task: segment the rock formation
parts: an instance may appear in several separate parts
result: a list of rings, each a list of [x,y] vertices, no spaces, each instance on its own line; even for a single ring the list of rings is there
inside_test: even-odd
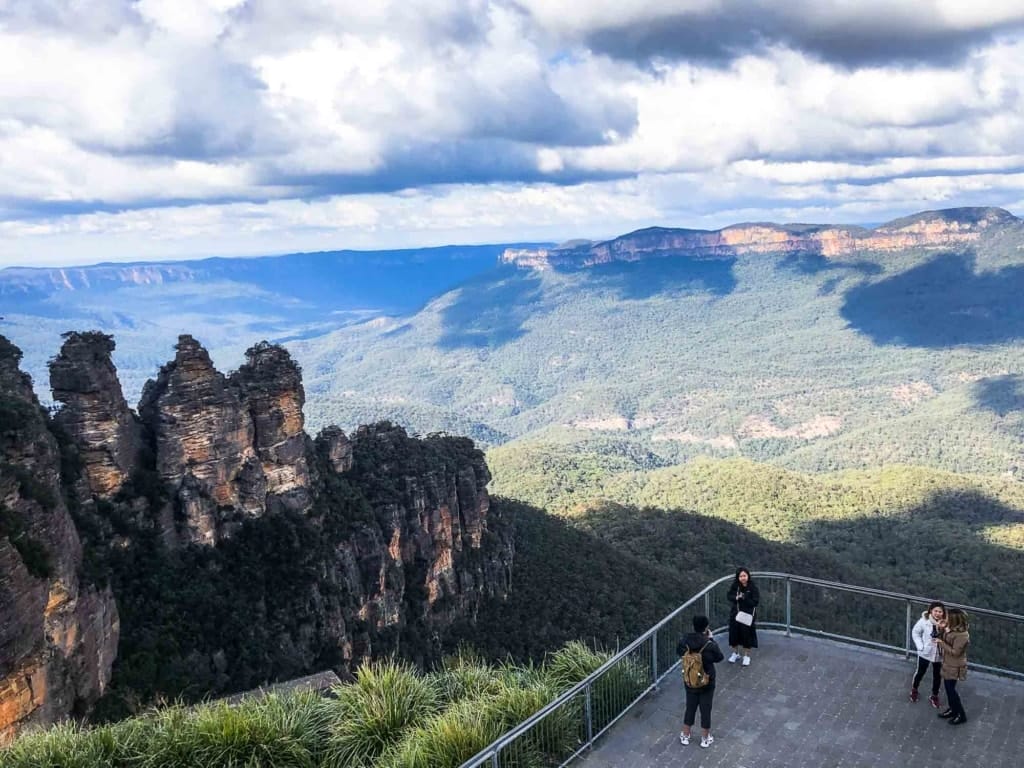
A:
[[[336,426],[330,426],[325,428],[318,434],[315,442],[318,450],[324,457],[333,471],[340,474],[348,471],[352,467],[353,455],[352,445],[342,429]]]
[[[49,424],[19,366],[20,352],[0,337],[0,654],[0,737],[7,738],[25,725],[85,715],[109,683],[115,654],[124,659],[109,689],[127,707],[162,696],[227,693],[333,666],[343,676],[368,658],[395,653],[424,663],[438,658],[449,628],[475,616],[483,601],[508,594],[513,554],[510,536],[499,521],[489,525],[488,472],[482,453],[466,438],[414,438],[388,423],[359,428],[351,439],[338,427],[327,427],[313,441],[304,433],[302,373],[285,349],[263,342],[250,349],[240,369],[228,377],[216,370],[206,350],[191,336],[180,337],[175,356],[145,388],[137,416],[126,406],[111,358],[114,340],[99,333],[70,333],[51,365],[51,384],[61,407]],[[103,573],[110,585],[102,590],[81,581],[83,573]],[[120,639],[117,596],[127,631]],[[86,538],[86,562],[76,523]]]
[[[232,384],[236,387],[247,406],[254,430],[254,448],[266,480],[266,492],[282,502],[304,510],[312,503],[309,494],[309,471],[306,461],[306,441],[303,411],[305,400],[300,368],[284,348],[263,342],[250,349],[246,354],[247,360],[231,378]]]
[[[362,587],[358,616],[380,630],[401,623],[421,624],[432,636],[461,616],[473,615],[482,598],[508,593],[512,553],[506,541],[489,549],[482,545],[490,505],[486,486],[491,477],[482,456],[467,439],[445,438],[441,440],[463,440],[462,461],[452,464],[427,461],[430,446],[408,437],[403,429],[387,423],[359,428],[352,440],[356,460],[353,471],[362,486],[377,488],[384,473],[401,473],[391,493],[370,495],[378,524],[368,529],[370,539],[380,539],[370,548],[372,563],[356,547],[351,554],[361,565]],[[409,597],[410,592],[423,595],[423,600],[413,606],[413,612],[397,610]],[[400,468],[414,456],[412,464],[430,468],[416,474]]]
[[[115,344],[111,336],[99,333],[67,333],[59,355],[50,362],[50,377],[54,400],[64,405],[57,415],[57,421],[73,438],[78,445],[90,491],[98,497],[106,498],[117,492],[137,468],[141,441],[141,427],[124,398],[111,357]]]
[[[934,249],[966,246],[1005,226],[1017,224],[1021,221],[1005,210],[997,208],[967,208],[926,212],[887,223],[872,230],[855,226],[752,224],[738,224],[714,231],[660,228],[644,229],[606,242],[594,243],[570,243],[558,248],[524,249],[506,249],[501,258],[501,262],[534,269],[587,267],[599,264],[679,255],[700,258],[721,258],[750,253],[776,254],[809,253],[831,258],[840,258],[862,252],[885,252],[916,248]]]
[[[106,689],[118,643],[119,618],[110,590],[100,590],[81,581],[82,546],[62,493],[60,447],[48,427],[28,377],[17,368],[22,352],[0,336],[0,617],[0,743],[26,725],[51,723],[71,713],[86,712]],[[111,445],[88,427],[81,432],[85,446]],[[117,449],[93,466],[117,467]],[[113,430],[120,428],[116,419],[105,422]]]

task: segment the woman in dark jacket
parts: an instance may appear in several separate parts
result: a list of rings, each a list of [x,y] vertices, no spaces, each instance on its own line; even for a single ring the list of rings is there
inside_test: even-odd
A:
[[[756,621],[748,625],[738,622],[736,616],[741,611],[754,616],[759,600],[759,591],[748,569],[741,566],[737,571],[727,595],[731,608],[729,623],[729,644],[733,649],[728,661],[734,663],[741,658],[739,651],[742,647],[742,666],[749,666],[751,662],[750,649],[758,647],[756,628]]]
[[[700,711],[702,735],[700,745],[703,749],[710,747],[714,740],[710,733],[712,708],[715,685],[715,663],[722,661],[724,656],[710,632],[708,617],[696,614],[692,619],[694,631],[681,638],[676,649],[677,655],[682,657],[688,650],[693,653],[700,653],[702,666],[707,679],[706,683],[698,688],[691,688],[684,677],[684,683],[686,694],[686,702],[683,727],[680,733],[680,742],[684,747],[690,743],[691,731],[698,707]]]

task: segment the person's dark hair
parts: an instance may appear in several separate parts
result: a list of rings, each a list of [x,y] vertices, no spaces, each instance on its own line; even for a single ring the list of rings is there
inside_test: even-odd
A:
[[[695,615],[692,620],[694,631],[698,633],[704,632],[709,627],[709,620],[707,616],[701,615]]]
[[[929,614],[934,608],[942,608],[945,613],[945,606],[943,602],[939,601],[932,601],[928,606],[928,610]]]
[[[753,583],[754,579],[749,569],[745,567],[739,567],[736,571],[734,578],[733,585],[739,584],[739,577],[741,573],[745,572],[748,576],[748,585]]]

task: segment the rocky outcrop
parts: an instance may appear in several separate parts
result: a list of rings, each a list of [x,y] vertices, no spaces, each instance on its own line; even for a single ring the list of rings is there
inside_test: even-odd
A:
[[[309,490],[310,478],[306,455],[303,409],[305,398],[300,369],[284,348],[263,341],[246,352],[246,362],[229,380],[240,393],[243,401],[247,405],[254,430],[254,450],[260,461],[266,484],[266,492],[275,500],[301,510],[309,509],[311,501]]]
[[[489,518],[488,471],[482,454],[469,439],[441,436],[419,439],[388,423],[359,428],[351,439],[338,427],[327,427],[313,441],[304,433],[302,372],[284,349],[263,342],[250,349],[240,370],[227,377],[217,371],[205,349],[191,336],[180,337],[175,356],[145,388],[137,417],[125,406],[110,357],[114,340],[101,334],[70,334],[51,366],[52,383],[62,405],[50,426],[18,364],[20,353],[10,345],[0,346],[0,611],[0,737],[8,737],[26,724],[54,722],[69,714],[84,715],[108,685],[115,654],[122,660],[112,687],[115,706],[131,708],[160,696],[221,694],[330,667],[345,675],[368,659],[391,653],[425,663],[439,659],[448,629],[473,619],[485,599],[499,599],[509,592],[513,554],[511,533]],[[82,572],[102,573],[112,586],[101,591],[80,581]],[[119,616],[111,592],[121,600],[126,632],[119,645]],[[67,504],[88,540],[87,561]]]
[[[77,443],[89,488],[96,497],[106,498],[116,493],[137,469],[141,442],[141,430],[137,419],[125,401],[111,356],[115,346],[112,337],[99,333],[72,333],[64,334],[65,340],[59,354],[49,363],[51,384],[54,400],[64,405],[55,418]]]
[[[915,248],[933,249],[964,246],[976,242],[986,234],[1021,221],[1007,211],[997,208],[966,208],[927,212],[894,221],[873,229],[852,226],[753,224],[738,224],[715,231],[657,228],[641,230],[606,242],[575,244],[554,248],[530,249],[506,249],[501,258],[501,262],[534,269],[577,268],[622,261],[626,262],[677,255],[698,258],[725,258],[741,254],[778,254],[809,253],[831,258],[839,258],[865,252],[887,252]]]
[[[243,520],[258,517],[281,505],[298,510],[307,510],[312,502],[303,412],[304,396],[300,369],[283,348],[263,342],[247,351],[245,364],[229,378],[216,370],[207,351],[191,335],[180,336],[174,360],[162,367],[157,378],[146,383],[138,410],[156,458],[156,470],[173,502],[179,524],[173,535],[185,542],[212,544],[231,534]]]
[[[325,459],[333,471],[338,474],[345,473],[352,467],[353,455],[352,445],[342,429],[336,426],[327,426],[317,436],[315,442],[317,449]]]
[[[60,448],[33,393],[30,379],[18,369],[21,352],[0,336],[0,616],[0,743],[26,725],[51,723],[72,713],[86,713],[107,687],[118,642],[120,619],[111,593],[81,581],[82,545],[63,497]]]
[[[353,481],[367,490],[377,522],[366,526],[339,548],[337,564],[344,566],[346,584],[355,601],[352,611],[365,629],[351,633],[342,643],[351,650],[350,662],[397,649],[390,638],[414,630],[422,645],[419,655],[439,652],[442,633],[460,618],[473,617],[484,599],[506,596],[509,590],[513,555],[510,539],[496,535],[494,526],[488,527],[489,499],[486,486],[491,478],[482,454],[468,439],[446,437],[411,439],[402,428],[386,423],[358,428],[352,440],[353,461],[349,471]]]
[[[138,410],[154,448],[157,472],[175,502],[185,541],[213,544],[243,516],[258,516],[265,510],[265,479],[254,446],[254,428],[251,416],[238,391],[214,366],[208,353],[192,336],[182,335],[177,345],[175,359],[161,368],[157,378],[146,383]]]

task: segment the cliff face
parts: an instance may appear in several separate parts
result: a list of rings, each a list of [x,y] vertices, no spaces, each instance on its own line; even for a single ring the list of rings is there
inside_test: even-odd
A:
[[[9,735],[24,725],[87,713],[114,673],[106,701],[117,714],[158,697],[192,697],[246,689],[331,666],[343,676],[368,658],[395,653],[422,663],[439,657],[449,627],[473,619],[483,601],[507,595],[513,556],[510,533],[489,517],[487,465],[470,440],[447,437],[412,438],[390,423],[360,428],[351,439],[338,427],[327,427],[313,441],[304,433],[302,373],[284,349],[263,342],[248,351],[245,363],[229,377],[219,373],[198,341],[182,335],[174,357],[145,387],[138,418],[125,404],[110,355],[115,343],[104,334],[69,334],[51,366],[52,386],[62,407],[48,426],[12,346],[0,368],[1,503],[4,517],[0,538],[0,605],[6,622],[0,627],[0,733]],[[104,591],[80,583],[80,573],[101,574]],[[126,631],[118,642],[117,596]],[[84,551],[75,522],[87,538]]]
[[[482,456],[467,439],[438,438],[421,441],[409,438],[403,429],[386,423],[358,429],[353,439],[352,483],[371,490],[367,495],[375,513],[375,525],[367,526],[341,561],[352,559],[359,564],[360,580],[358,617],[376,630],[376,635],[391,627],[418,627],[425,643],[421,653],[439,650],[438,635],[460,617],[473,616],[484,598],[508,593],[513,554],[506,543],[496,539],[485,543],[490,505],[486,486],[491,477]],[[368,653],[362,638],[356,638],[356,652]],[[423,467],[421,471],[408,471],[413,467]]]
[[[308,509],[311,502],[309,492],[310,478],[306,457],[307,437],[304,431],[303,409],[305,398],[300,369],[284,349],[264,342],[247,351],[247,362],[230,378],[248,408],[254,431],[254,448],[266,480],[266,492],[275,500],[301,510]]]
[[[62,493],[60,445],[50,431],[32,390],[30,379],[18,369],[21,352],[0,336],[0,616],[0,743],[26,725],[51,723],[71,713],[87,711],[106,689],[118,643],[119,618],[111,592],[81,582],[82,546]],[[92,445],[91,431],[83,431],[86,440]]]
[[[110,336],[97,333],[68,333],[57,357],[50,363],[51,383],[54,400],[64,405],[57,415],[56,420],[74,439],[78,446],[89,488],[96,497],[107,498],[117,492],[137,469],[141,440],[141,430],[138,420],[127,405],[110,356],[116,346]]]
[[[928,212],[894,221],[871,230],[859,227],[815,225],[740,224],[713,231],[655,228],[635,232],[606,242],[549,249],[508,249],[502,254],[501,262],[534,269],[585,267],[607,263],[677,255],[705,258],[723,258],[741,254],[769,254],[811,253],[831,258],[840,258],[862,252],[885,252],[916,248],[934,248],[957,247],[976,242],[987,233],[1020,221],[1007,211],[995,207]]]

